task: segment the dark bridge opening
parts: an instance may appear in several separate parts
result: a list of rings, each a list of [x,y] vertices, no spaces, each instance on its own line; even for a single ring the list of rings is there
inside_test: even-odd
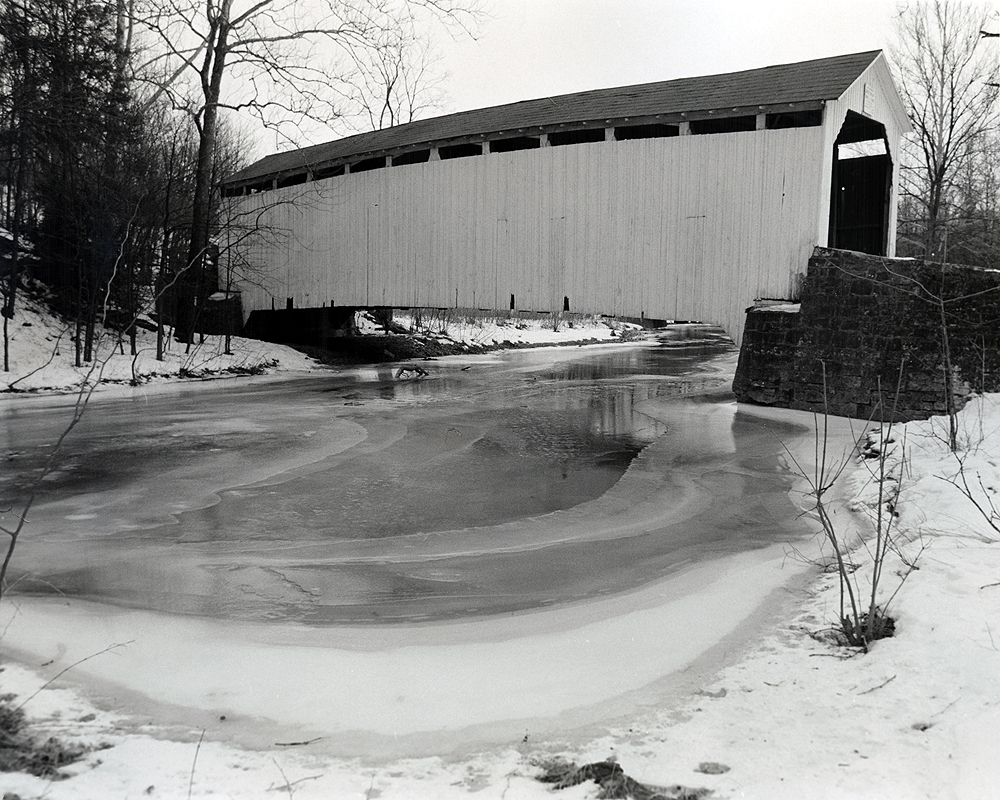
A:
[[[886,256],[889,233],[889,205],[892,180],[892,160],[887,150],[885,129],[882,124],[854,112],[849,112],[834,146],[829,241],[829,247]]]

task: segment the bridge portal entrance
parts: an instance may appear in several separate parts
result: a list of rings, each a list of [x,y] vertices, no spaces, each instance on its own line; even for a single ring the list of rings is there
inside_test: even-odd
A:
[[[890,238],[889,222],[892,179],[892,161],[887,146],[886,132],[883,124],[855,112],[848,113],[834,146],[829,242],[829,247],[857,251],[880,256],[887,255]]]

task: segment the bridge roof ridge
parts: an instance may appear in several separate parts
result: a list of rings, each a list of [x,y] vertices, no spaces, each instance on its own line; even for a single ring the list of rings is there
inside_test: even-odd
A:
[[[567,124],[691,113],[825,101],[839,98],[883,51],[876,50],[739,71],[625,86],[595,89],[452,113],[356,135],[267,156],[228,177],[225,183],[237,183],[290,172],[341,159],[464,138],[558,126]]]

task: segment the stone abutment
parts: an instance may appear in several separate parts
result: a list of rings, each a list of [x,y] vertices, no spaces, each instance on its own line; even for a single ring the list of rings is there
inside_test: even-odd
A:
[[[908,259],[887,259],[850,251],[816,248],[810,260],[798,303],[761,303],[749,309],[733,389],[739,401],[801,410],[828,411],[836,416],[900,420],[919,419],[947,412],[946,365],[950,363],[951,390],[959,409],[973,392],[1000,390],[1000,270]]]

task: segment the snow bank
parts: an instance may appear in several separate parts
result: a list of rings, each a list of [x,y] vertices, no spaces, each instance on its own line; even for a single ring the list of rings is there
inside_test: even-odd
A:
[[[472,346],[501,347],[505,345],[516,346],[574,344],[582,342],[612,342],[630,338],[642,330],[640,325],[604,316],[573,314],[548,314],[474,310],[468,309],[426,309],[422,311],[406,310],[393,311],[393,323],[398,329]],[[361,333],[370,335],[384,333],[385,329],[367,311],[356,314],[356,324]]]
[[[889,607],[898,620],[896,637],[878,641],[867,656],[836,648],[821,634],[837,620],[839,590],[836,575],[823,575],[803,594],[798,612],[791,619],[776,621],[776,630],[743,660],[719,673],[706,695],[697,696],[661,717],[659,729],[646,729],[637,741],[623,740],[622,732],[593,744],[577,758],[606,757],[612,748],[631,775],[650,782],[672,782],[695,773],[701,761],[720,761],[730,768],[726,773],[699,780],[723,798],[938,798],[995,796],[1000,774],[1000,698],[995,690],[1000,661],[1000,535],[953,484],[960,460],[974,476],[980,505],[988,510],[1000,486],[1000,395],[976,399],[961,415],[967,450],[957,456],[947,451],[942,418],[896,428],[897,458],[907,457],[899,508],[903,556],[918,563]],[[863,514],[872,497],[870,472],[857,463],[847,481],[858,499],[837,510],[838,524]],[[886,601],[908,570],[898,555],[886,567],[881,600]],[[862,583],[870,570],[862,549],[856,556]]]
[[[85,384],[149,384],[182,378],[195,379],[216,376],[256,374],[266,371],[284,371],[307,372],[317,369],[316,361],[291,348],[239,337],[232,337],[228,354],[225,347],[225,336],[200,337],[190,349],[166,336],[164,340],[164,361],[156,360],[156,333],[141,327],[137,332],[137,355],[131,355],[129,339],[121,340],[117,332],[99,328],[96,335],[96,347],[93,361],[81,367],[74,366],[75,359],[74,326],[57,319],[32,300],[20,299],[9,323],[11,360],[9,372],[2,373],[0,388],[15,392],[75,391]]]
[[[58,319],[30,298],[19,296],[13,319],[9,321],[11,359],[9,372],[3,373],[0,389],[12,392],[72,392],[84,385],[99,384],[102,390],[115,385],[153,385],[173,381],[263,374],[305,373],[324,368],[313,359],[291,347],[239,337],[230,337],[228,352],[224,336],[198,336],[190,348],[165,335],[163,361],[156,360],[156,334],[149,324],[137,330],[137,355],[131,355],[130,342],[115,331],[98,328],[93,362],[75,368],[74,325]],[[637,334],[640,326],[607,318],[576,315],[552,318],[543,316],[519,317],[501,313],[463,312],[447,309],[422,317],[410,312],[396,312],[393,321],[396,327],[452,344],[495,347],[579,344],[583,342],[620,342]],[[361,334],[374,335],[387,333],[368,312],[357,312],[355,321]]]

